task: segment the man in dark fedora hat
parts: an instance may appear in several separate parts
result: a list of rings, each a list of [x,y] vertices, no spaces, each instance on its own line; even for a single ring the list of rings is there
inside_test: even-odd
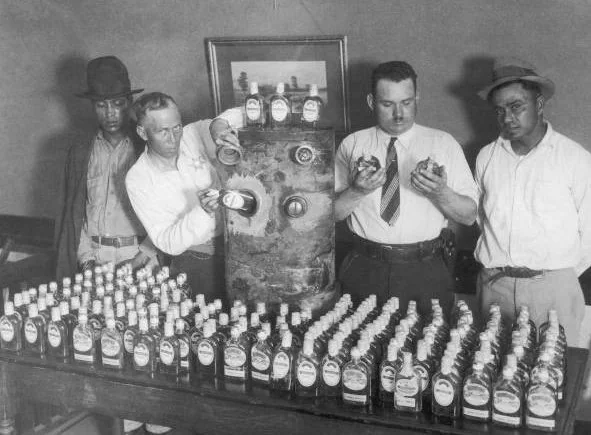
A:
[[[87,65],[87,90],[77,96],[90,100],[99,128],[90,143],[77,143],[70,148],[66,166],[66,184],[65,201],[58,238],[57,278],[72,276],[76,271],[107,263],[118,263],[130,261],[135,268],[156,260],[156,251],[146,235],[145,230],[135,215],[129,201],[124,184],[127,171],[135,162],[142,149],[141,142],[134,133],[134,129],[130,126],[129,109],[132,103],[132,95],[143,91],[143,89],[132,89],[127,69],[116,56],[106,56],[93,59]]]
[[[484,266],[478,277],[478,295],[482,310],[487,311],[492,303],[499,304],[504,317],[511,321],[517,316],[521,306],[527,306],[532,320],[538,325],[546,321],[550,309],[556,310],[559,321],[564,327],[569,345],[577,346],[579,329],[584,313],[585,304],[578,277],[591,263],[591,155],[582,146],[554,130],[544,116],[545,103],[554,95],[555,85],[551,80],[538,74],[531,64],[515,58],[502,58],[494,62],[492,82],[478,93],[491,104],[495,111],[501,135],[482,149],[477,157],[475,175],[480,192],[479,223],[481,234],[476,246],[475,257]]]

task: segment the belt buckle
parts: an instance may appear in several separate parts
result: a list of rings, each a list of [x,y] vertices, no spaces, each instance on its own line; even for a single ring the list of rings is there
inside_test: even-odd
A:
[[[113,239],[113,246],[118,249],[121,248],[121,239],[118,237],[114,238]]]
[[[392,247],[386,245],[382,245],[380,251],[379,249],[380,255],[380,256],[379,260],[383,262],[390,262],[391,258],[391,253],[393,252]]]

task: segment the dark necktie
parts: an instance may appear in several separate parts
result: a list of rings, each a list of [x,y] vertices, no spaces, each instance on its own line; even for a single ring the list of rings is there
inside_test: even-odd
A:
[[[400,213],[400,192],[398,166],[397,155],[395,147],[396,137],[392,137],[388,146],[388,152],[386,162],[386,181],[382,188],[382,194],[380,210],[380,214],[383,220],[391,226],[394,224]]]

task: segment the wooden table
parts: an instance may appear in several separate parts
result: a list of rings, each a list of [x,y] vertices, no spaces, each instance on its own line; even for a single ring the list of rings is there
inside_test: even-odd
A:
[[[0,420],[0,433],[12,426],[21,400],[32,400],[48,404],[60,404],[70,409],[86,409],[97,413],[155,423],[168,426],[192,428],[199,433],[232,434],[340,434],[433,433],[456,434],[527,434],[535,432],[526,430],[506,430],[490,424],[472,424],[460,420],[448,425],[437,421],[430,415],[422,413],[415,417],[401,415],[378,406],[366,411],[344,409],[333,403],[301,403],[295,400],[270,396],[268,391],[209,382],[200,382],[187,376],[178,380],[162,378],[158,375],[152,378],[127,372],[113,372],[102,369],[90,369],[69,363],[62,363],[23,356],[0,353]],[[559,410],[558,433],[572,433],[574,429],[575,412],[588,354],[586,349],[569,348],[566,400]]]

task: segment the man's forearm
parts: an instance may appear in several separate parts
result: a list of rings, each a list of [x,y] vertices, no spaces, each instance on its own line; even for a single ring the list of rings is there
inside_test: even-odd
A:
[[[350,187],[341,192],[337,193],[336,197],[335,206],[335,220],[340,221],[346,219],[357,207],[366,194]]]
[[[469,226],[475,222],[477,211],[477,205],[470,197],[456,193],[451,188],[447,187],[441,194],[436,197],[434,201],[443,214],[447,218],[459,223]]]

